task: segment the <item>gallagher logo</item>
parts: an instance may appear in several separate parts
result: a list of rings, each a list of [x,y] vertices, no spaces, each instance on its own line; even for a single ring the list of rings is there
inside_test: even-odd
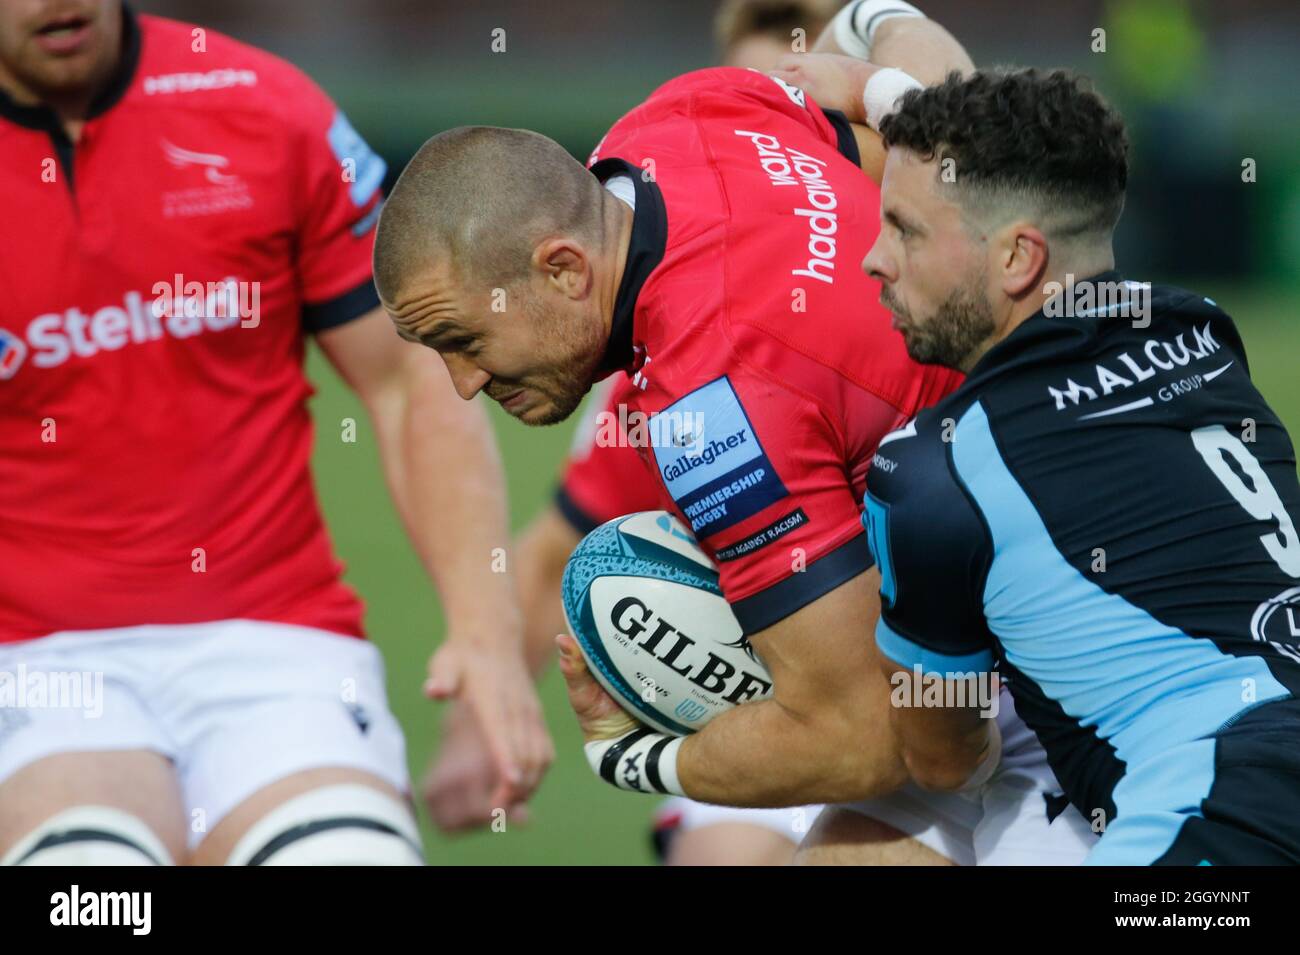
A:
[[[27,351],[25,342],[5,329],[0,328],[0,380],[6,380],[12,378],[24,360]]]

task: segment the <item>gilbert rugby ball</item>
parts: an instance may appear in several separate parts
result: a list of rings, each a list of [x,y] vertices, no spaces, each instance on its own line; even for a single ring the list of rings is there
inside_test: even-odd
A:
[[[695,732],[715,716],[743,702],[769,697],[772,686],[770,674],[753,650],[720,591],[717,570],[682,523],[665,511],[648,511],[617,518],[588,533],[569,559],[563,578],[562,598],[569,627],[597,681],[634,717],[657,730],[679,736]]]

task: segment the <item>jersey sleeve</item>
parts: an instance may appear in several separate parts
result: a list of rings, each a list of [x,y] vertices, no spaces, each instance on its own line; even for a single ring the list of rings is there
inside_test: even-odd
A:
[[[688,393],[657,415],[658,427],[670,427],[674,433],[651,443],[649,455],[668,499],[718,566],[722,589],[746,634],[764,630],[871,567],[871,557],[859,520],[859,505],[849,474],[843,441],[818,405],[799,392],[740,367]]]
[[[724,72],[737,95],[754,100],[762,110],[777,110],[797,118],[814,130],[821,139],[834,146],[854,165],[860,165],[859,149],[850,124],[844,114],[836,110],[823,109],[801,89],[776,78],[755,70],[738,71],[725,68],[718,72]]]
[[[944,439],[943,416],[926,415],[882,440],[870,472],[862,519],[881,577],[881,613],[875,637],[882,654],[903,668],[920,665],[925,672],[965,673],[992,669],[994,640],[984,614],[983,595],[993,549],[985,526],[950,465],[951,442]]]
[[[374,233],[382,198],[380,189],[386,170],[385,161],[368,146],[333,102],[304,76],[302,82],[307,88],[301,96],[296,167],[286,173],[297,186],[297,266],[304,325],[309,331],[318,332],[350,321],[377,307],[379,302],[372,280],[371,261]]]
[[[627,437],[626,412],[630,383],[626,378],[613,377],[602,382],[588,409],[578,424],[572,447],[555,494],[555,506],[561,514],[579,533],[586,534],[605,522],[630,513],[657,509],[662,505],[653,475]]]
[[[849,121],[841,112],[820,107],[800,89],[757,70],[732,67],[717,67],[690,72],[663,84],[641,106],[624,116],[614,128],[620,150],[634,144],[639,133],[667,120],[677,119],[683,111],[696,116],[704,114],[720,122],[730,120],[742,129],[771,119],[774,113],[797,122],[837,150],[854,165],[860,165],[859,149]],[[608,136],[596,145],[586,162],[589,167],[606,155],[614,155],[619,149],[611,150]]]

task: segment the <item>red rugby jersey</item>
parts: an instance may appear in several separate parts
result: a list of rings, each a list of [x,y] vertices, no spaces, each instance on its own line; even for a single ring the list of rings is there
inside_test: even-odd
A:
[[[636,388],[628,377],[612,376],[594,387],[587,410],[575,431],[573,444],[554,496],[557,509],[576,530],[584,535],[606,521],[634,512],[657,509],[661,506],[659,488],[634,447],[628,443],[625,425],[629,400]]]
[[[617,302],[606,367],[630,369],[630,407],[644,414],[642,458],[656,473],[662,500],[685,520],[720,567],[722,588],[747,633],[764,629],[872,565],[859,518],[867,471],[880,438],[957,386],[959,374],[912,362],[879,299],[880,288],[859,267],[879,230],[879,189],[858,169],[856,144],[842,115],[824,112],[794,89],[753,71],[723,68],[691,73],[665,84],[611,129],[588,162],[600,180],[630,173],[636,194],[632,243]]]
[[[122,66],[95,106],[75,147],[68,142],[51,112],[0,99],[0,181],[8,220],[0,245],[0,642],[65,630],[242,618],[290,622],[359,636],[363,608],[340,578],[308,472],[312,430],[305,401],[312,391],[302,371],[305,333],[345,322],[378,305],[370,277],[370,253],[384,167],[324,94],[300,71],[270,55],[206,30],[204,50],[196,51],[191,25],[127,13]]]

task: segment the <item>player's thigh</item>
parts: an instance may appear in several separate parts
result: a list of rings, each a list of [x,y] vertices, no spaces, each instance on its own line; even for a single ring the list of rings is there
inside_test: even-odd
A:
[[[284,846],[288,829],[306,825],[312,830],[289,853],[273,853],[276,865],[292,857],[303,863],[328,857],[325,848],[382,843],[384,832],[394,839],[412,839],[414,825],[405,802],[395,802],[391,795],[409,791],[403,735],[387,704],[382,663],[377,650],[364,641],[300,627],[251,621],[226,621],[193,635],[173,670],[161,709],[184,757],[180,779],[190,820],[190,848],[204,847],[199,861],[210,862],[229,854],[231,830],[250,838],[251,822],[274,811],[266,826],[288,821],[273,834]],[[317,787],[329,790],[306,798]]]
[[[844,807],[828,806],[819,815],[795,853],[794,865],[906,865],[910,866],[955,865],[953,861],[885,823]]]
[[[664,863],[673,866],[773,866],[790,864],[793,858],[796,844],[790,837],[762,826],[738,822],[734,823],[717,823],[678,833],[672,839]]]
[[[193,865],[253,864],[419,864],[422,859],[417,827],[407,797],[388,781],[366,771],[342,767],[323,767],[296,772],[266,785],[239,803],[205,836],[189,858]]]
[[[186,847],[186,823],[181,792],[170,760],[158,753],[145,750],[66,752],[43,757],[17,770],[0,785],[0,858],[48,821],[81,807],[107,808],[125,813],[144,825],[165,847],[173,862],[183,860]],[[124,833],[108,832],[107,836],[121,838]]]
[[[784,865],[791,863],[795,847],[822,807],[808,806],[773,809],[730,807],[704,803],[684,797],[670,797],[656,808],[654,816],[654,837],[661,861],[664,865],[725,866]]]

